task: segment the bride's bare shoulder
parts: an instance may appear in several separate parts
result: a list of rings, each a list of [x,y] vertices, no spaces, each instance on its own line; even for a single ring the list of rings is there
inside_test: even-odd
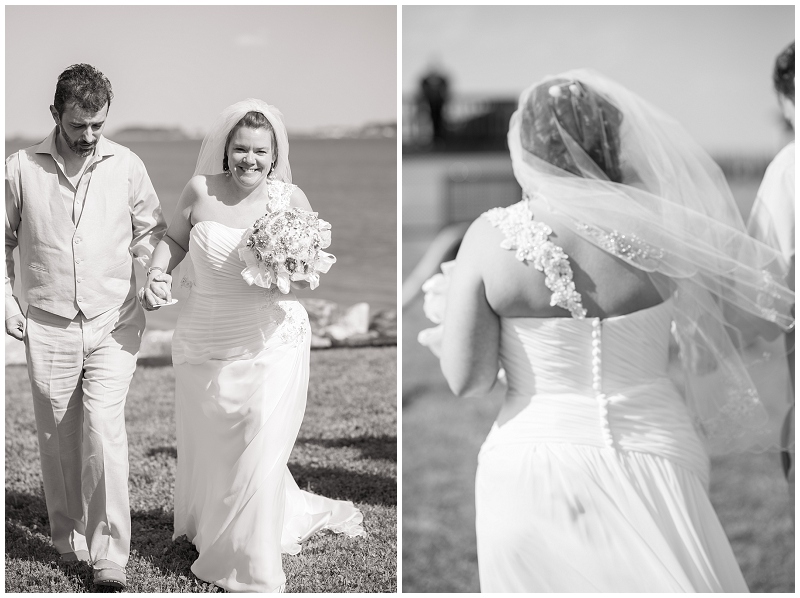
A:
[[[225,184],[228,176],[224,173],[210,175],[204,174],[194,175],[187,184],[187,188],[191,190],[197,197],[208,197],[218,195],[219,191]]]
[[[478,265],[496,259],[498,254],[504,252],[500,246],[504,238],[502,231],[495,224],[492,214],[500,214],[492,210],[480,216],[470,224],[462,240],[459,251],[459,257],[463,256]]]
[[[303,210],[309,211],[313,211],[308,199],[303,191],[297,186],[293,186],[292,192],[290,198],[290,206],[299,208]]]

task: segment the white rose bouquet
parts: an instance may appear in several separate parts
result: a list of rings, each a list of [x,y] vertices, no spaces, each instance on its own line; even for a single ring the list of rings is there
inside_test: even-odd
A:
[[[257,220],[246,233],[244,243],[239,249],[239,257],[247,264],[241,275],[248,284],[269,289],[274,283],[283,294],[290,292],[291,281],[307,281],[313,290],[319,285],[319,274],[328,272],[336,257],[324,251],[331,243],[330,223],[318,218],[317,213],[294,208],[268,213]]]

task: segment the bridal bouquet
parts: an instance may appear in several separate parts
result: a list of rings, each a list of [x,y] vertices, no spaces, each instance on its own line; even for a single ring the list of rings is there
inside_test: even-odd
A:
[[[318,217],[316,212],[310,212],[296,208],[292,208],[268,213],[257,220],[251,228],[247,230],[244,243],[239,249],[239,257],[247,264],[241,275],[248,284],[270,289],[273,284],[284,294],[289,293],[291,281],[308,281],[312,290],[319,285],[319,274],[328,272],[336,257],[324,251],[331,243],[330,224]]]
[[[432,351],[436,357],[441,357],[441,348],[443,332],[443,323],[446,305],[446,296],[450,283],[450,276],[456,261],[449,261],[441,264],[442,273],[436,273],[421,286],[424,296],[423,310],[427,318],[437,326],[422,330],[418,335],[418,342]]]

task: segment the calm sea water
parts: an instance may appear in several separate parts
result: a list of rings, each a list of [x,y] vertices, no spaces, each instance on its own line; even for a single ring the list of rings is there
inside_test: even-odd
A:
[[[337,257],[337,263],[322,277],[320,286],[316,290],[303,292],[301,296],[329,299],[345,306],[364,301],[376,310],[396,307],[397,251],[396,145],[395,139],[367,140],[300,140],[290,140],[290,158],[293,180],[306,194],[313,208],[332,225],[332,245],[327,249]],[[143,160],[161,202],[168,223],[171,219],[180,194],[193,172],[200,145],[200,141],[176,141],[172,142],[135,142],[125,143]],[[180,304],[148,314],[148,324],[154,328],[173,328]],[[6,144],[6,155],[31,143]]]

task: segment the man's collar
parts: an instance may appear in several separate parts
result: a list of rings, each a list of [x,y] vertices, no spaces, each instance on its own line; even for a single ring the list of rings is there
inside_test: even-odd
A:
[[[56,139],[58,131],[57,125],[44,140],[36,146],[35,153],[40,154],[50,154],[55,160],[60,156],[56,144]],[[95,156],[97,159],[115,155],[113,144],[101,134],[95,149]]]
[[[40,143],[36,146],[35,153],[38,154],[51,154],[54,158],[59,155],[56,146],[56,139],[57,127],[54,127],[48,136]]]

